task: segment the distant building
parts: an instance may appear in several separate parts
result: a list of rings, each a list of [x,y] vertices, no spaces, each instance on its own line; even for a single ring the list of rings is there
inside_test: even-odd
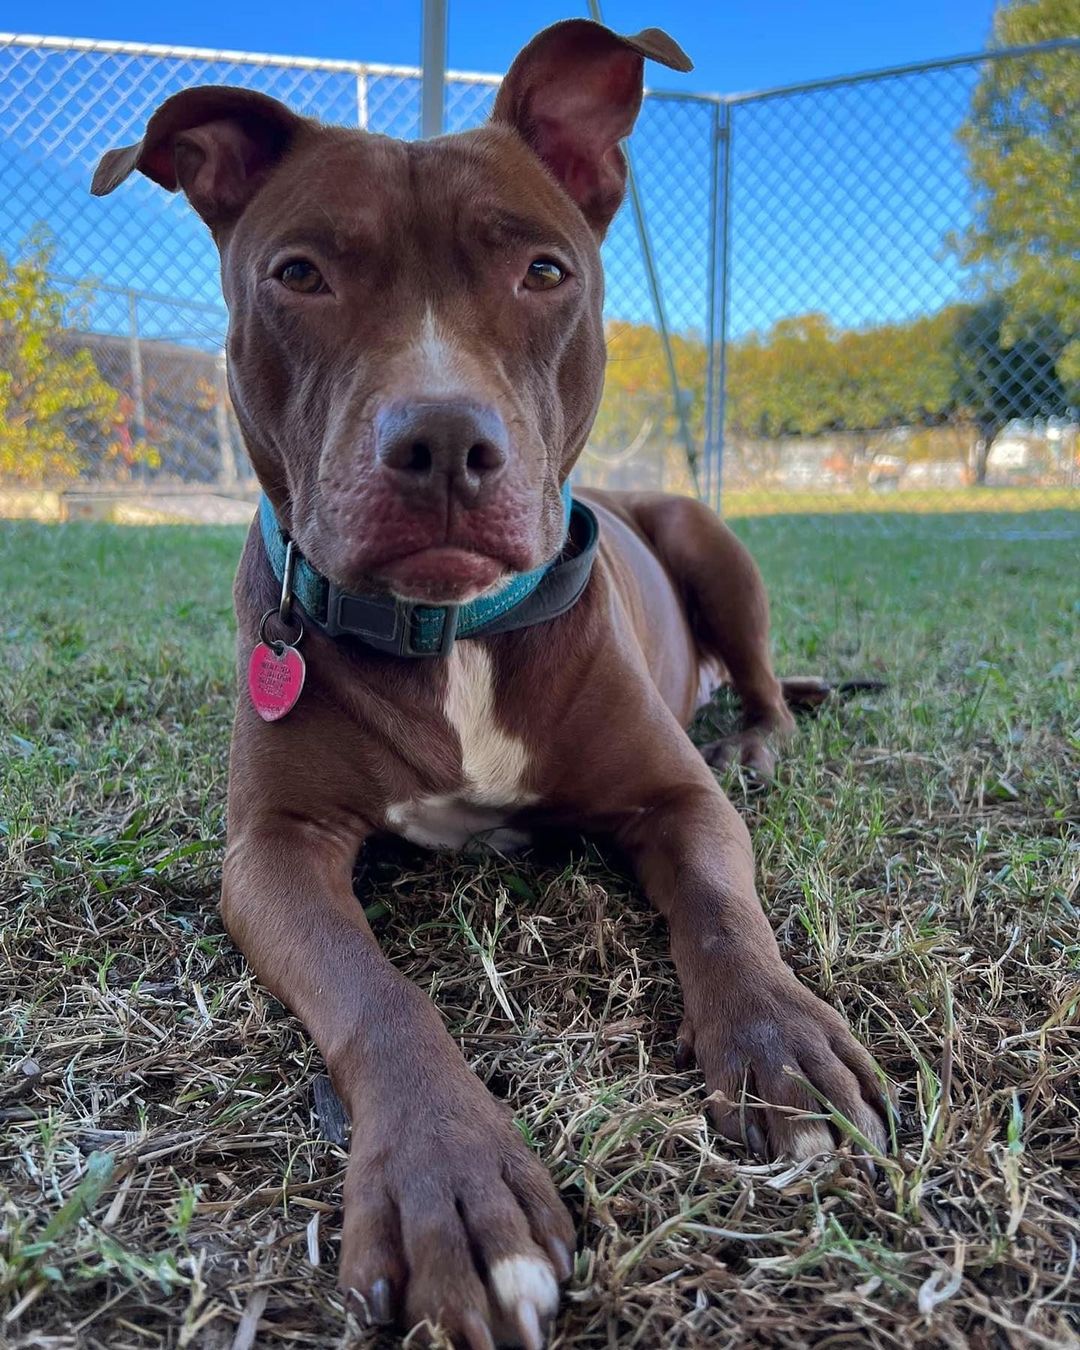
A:
[[[994,440],[988,452],[986,481],[989,486],[1019,485],[1054,482],[1064,484],[1075,483],[1080,477],[1077,470],[1078,424],[1063,418],[1043,419],[1014,419],[1005,426]]]

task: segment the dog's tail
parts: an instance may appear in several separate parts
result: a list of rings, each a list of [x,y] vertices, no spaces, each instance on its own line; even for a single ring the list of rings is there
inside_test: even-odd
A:
[[[846,699],[860,693],[874,693],[884,691],[889,686],[884,681],[869,679],[856,679],[834,682],[817,677],[804,676],[781,679],[781,686],[787,706],[795,713],[806,713],[813,712],[831,699]]]

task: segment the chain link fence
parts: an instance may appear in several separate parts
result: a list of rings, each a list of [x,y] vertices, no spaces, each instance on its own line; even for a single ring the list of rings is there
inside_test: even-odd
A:
[[[609,367],[606,397],[580,468],[584,482],[702,493],[729,513],[1078,505],[1080,368],[1076,215],[1080,42],[1067,40],[1018,51],[730,98],[650,94],[632,142],[634,193],[605,242]],[[162,99],[194,83],[257,87],[304,114],[406,138],[419,134],[420,78],[416,69],[0,34],[0,514],[52,519],[99,516],[132,521],[249,519],[255,488],[227,397],[222,347],[226,325],[211,239],[185,202],[136,177],[112,198],[90,200],[90,173],[103,151],[135,140]],[[448,130],[474,127],[490,114],[497,77],[450,74],[445,92]]]
[[[717,266],[723,316],[715,345],[717,405],[707,446],[709,490],[728,512],[978,508],[1080,505],[1080,214],[1080,39],[1066,40],[724,99],[719,110],[723,184]]]

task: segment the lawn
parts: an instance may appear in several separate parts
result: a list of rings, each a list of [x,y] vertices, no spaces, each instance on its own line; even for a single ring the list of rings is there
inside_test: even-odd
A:
[[[531,861],[436,859],[391,846],[364,859],[357,888],[391,957],[433,996],[475,1070],[512,1104],[520,1127],[548,1162],[578,1222],[579,1256],[555,1344],[570,1347],[871,1345],[876,1347],[1076,1345],[1080,1235],[1080,927],[1078,923],[1080,720],[1080,514],[1051,512],[894,518],[781,516],[740,522],[771,586],[779,670],[886,679],[887,691],[840,704],[803,723],[772,787],[727,780],[755,835],[763,896],[790,961],[813,988],[846,1012],[899,1088],[900,1152],[871,1185],[841,1160],[797,1166],[751,1162],[708,1134],[698,1077],[674,1072],[671,1047],[680,1012],[661,923],[595,851]],[[1,991],[7,1059],[0,1081],[1,1342],[18,1349],[384,1345],[345,1323],[334,1284],[344,1152],[321,1134],[313,1093],[322,1067],[298,1024],[254,983],[216,917],[232,676],[230,581],[241,538],[237,530],[10,524],[0,532],[5,691],[0,699]]]
[[[870,519],[898,514],[926,514],[1021,513],[1045,516],[1080,509],[1080,491],[1075,487],[983,487],[970,486],[955,489],[930,487],[907,491],[877,491],[867,488],[839,491],[786,490],[774,487],[748,490],[725,490],[723,497],[723,511],[728,518],[839,513],[865,516]]]

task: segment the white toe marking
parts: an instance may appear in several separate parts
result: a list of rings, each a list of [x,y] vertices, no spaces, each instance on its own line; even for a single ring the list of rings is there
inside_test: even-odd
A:
[[[518,1307],[516,1316],[522,1345],[527,1350],[544,1350],[545,1339],[541,1330],[539,1319],[535,1306],[530,1303],[520,1303]]]
[[[520,1304],[529,1304],[544,1318],[556,1312],[559,1300],[558,1285],[551,1267],[545,1259],[521,1256],[498,1259],[490,1269],[490,1282],[498,1303],[505,1312],[513,1315]]]

